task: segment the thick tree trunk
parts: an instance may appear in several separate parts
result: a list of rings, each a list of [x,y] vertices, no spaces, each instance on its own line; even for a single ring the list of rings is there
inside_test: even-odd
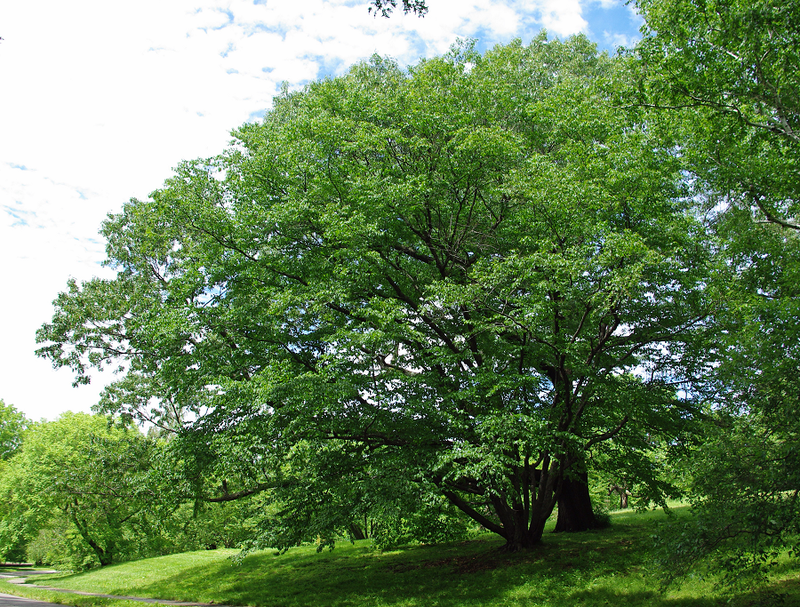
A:
[[[554,532],[576,532],[594,529],[600,526],[594,515],[588,485],[588,473],[584,472],[562,480],[561,490],[558,500],[558,518]]]
[[[472,507],[468,502],[452,491],[444,491],[444,495],[457,507],[464,513],[487,529],[503,537],[506,541],[503,551],[514,552],[531,548],[537,545],[541,540],[546,522],[553,510],[555,503],[553,499],[543,499],[534,504],[510,506],[497,496],[493,496],[490,500],[499,522]]]
[[[104,567],[112,564],[113,560],[113,544],[109,544],[109,546],[104,549],[97,543],[87,536],[85,536],[86,541],[94,551],[100,563],[101,567]]]
[[[631,493],[625,485],[612,485],[609,489],[609,496],[613,493],[619,494],[620,498],[620,509],[624,509],[628,507],[628,499]]]
[[[366,527],[362,528],[361,526],[353,522],[350,526],[349,530],[352,540],[362,540],[367,539],[366,531]]]
[[[530,549],[538,545],[541,541],[547,516],[541,517],[534,521],[529,525],[515,526],[509,529],[506,525],[508,533],[506,537],[506,543],[502,549],[505,552],[515,552]]]
[[[503,551],[514,552],[532,548],[540,543],[545,525],[556,505],[556,490],[559,480],[559,465],[546,456],[538,462],[539,466],[532,466],[526,457],[520,467],[511,470],[508,476],[514,491],[489,491],[473,479],[462,479],[460,483],[442,487],[443,495],[455,506],[486,529],[499,535],[506,540]]]

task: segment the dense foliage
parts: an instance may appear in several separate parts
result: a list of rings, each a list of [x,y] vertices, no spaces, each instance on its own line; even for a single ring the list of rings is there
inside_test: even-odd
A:
[[[796,2],[773,2],[769,0],[640,0],[638,4],[646,20],[643,39],[635,50],[642,72],[641,101],[669,111],[670,120],[682,121],[683,137],[682,148],[691,169],[701,181],[701,192],[715,204],[725,204],[751,212],[756,221],[766,220],[797,231],[800,149],[800,93],[798,89],[797,67],[800,63],[800,5]]]
[[[88,365],[123,362],[128,373],[105,403],[126,415],[176,427],[197,465],[201,445],[214,445],[234,467],[222,494],[270,489],[278,504],[306,504],[286,511],[286,535],[269,537],[272,545],[291,545],[313,533],[327,536],[362,512],[351,487],[387,484],[412,494],[444,497],[462,513],[506,539],[509,550],[534,545],[558,500],[573,517],[591,516],[585,477],[589,458],[613,438],[615,459],[640,470],[659,499],[664,488],[646,455],[647,443],[665,434],[678,441],[693,408],[670,385],[681,377],[680,354],[706,314],[702,288],[707,268],[702,228],[686,210],[678,162],[654,136],[642,111],[622,111],[614,100],[628,72],[580,36],[564,43],[539,37],[526,47],[516,42],[479,56],[466,45],[404,72],[391,62],[376,57],[345,75],[280,98],[262,123],[242,126],[233,145],[220,157],[184,163],[152,200],[133,200],[102,228],[117,278],[71,285],[57,300],[54,321],[41,329],[42,354],[75,370],[81,382]]]
[[[709,228],[717,240],[714,279],[709,283],[717,302],[704,347],[706,370],[696,374],[695,388],[712,410],[712,422],[686,467],[696,522],[676,530],[677,538],[666,547],[666,563],[671,575],[681,575],[703,563],[713,570],[726,570],[730,583],[749,580],[743,573],[760,574],[786,546],[796,547],[800,514],[800,459],[800,383],[800,332],[800,250],[798,212],[800,197],[800,76],[800,5],[796,2],[738,1],[640,0],[647,24],[636,54],[643,75],[640,101],[660,109],[666,119],[680,128],[682,151],[700,212],[707,214]]]
[[[171,504],[193,504],[193,516],[233,503],[248,533],[226,533],[224,543],[285,548],[314,537],[320,546],[369,534],[380,545],[461,537],[475,523],[504,537],[508,551],[537,545],[548,517],[558,507],[557,531],[595,527],[588,474],[642,506],[685,490],[694,505],[693,523],[675,529],[664,559],[672,577],[705,563],[738,579],[740,570],[760,571],[780,551],[796,544],[798,514],[800,251],[798,245],[800,9],[796,2],[639,0],[646,23],[640,45],[612,60],[581,36],[560,43],[539,35],[528,47],[516,42],[479,55],[467,44],[405,70],[377,56],[339,76],[278,97],[261,124],[245,124],[220,156],[185,162],[149,200],[132,200],[102,226],[115,279],[72,282],[56,301],[54,318],[39,331],[40,353],[87,382],[92,367],[117,366],[121,378],[104,392],[101,411],[147,424],[163,438],[149,486]],[[424,12],[423,3],[403,2],[404,11]],[[383,13],[397,4],[372,2]]]
[[[143,477],[150,465],[151,445],[138,430],[110,425],[105,417],[66,414],[55,422],[44,422],[33,425],[27,432],[21,449],[8,463],[0,477],[0,488],[4,498],[0,533],[5,549],[35,540],[42,533],[51,534],[62,542],[82,547],[65,549],[64,554],[79,555],[75,566],[95,560],[103,565],[111,563],[119,554],[138,550],[137,544],[146,534],[140,514],[148,500],[153,499],[144,486]]]
[[[6,403],[0,398],[0,461],[8,460],[16,451],[19,447],[21,443],[24,431],[30,423],[26,416],[12,405]]]

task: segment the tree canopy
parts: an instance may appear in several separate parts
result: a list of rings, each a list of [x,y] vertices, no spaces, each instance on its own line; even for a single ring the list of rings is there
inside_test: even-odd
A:
[[[75,371],[77,381],[87,381],[88,367],[121,363],[125,376],[104,402],[109,409],[171,426],[183,439],[209,443],[225,436],[250,457],[237,457],[241,490],[270,488],[281,503],[330,504],[338,494],[343,513],[356,514],[343,492],[355,482],[387,482],[446,499],[470,518],[505,538],[510,551],[537,544],[549,515],[572,481],[580,481],[593,454],[614,440],[613,459],[641,469],[658,499],[668,490],[645,455],[649,441],[666,434],[677,445],[694,413],[692,403],[677,395],[682,353],[708,314],[704,291],[708,254],[701,226],[689,211],[678,158],[657,139],[644,110],[621,110],[616,96],[629,71],[579,36],[562,43],[539,36],[528,47],[516,42],[479,55],[467,44],[404,71],[377,56],[341,77],[313,83],[301,92],[284,94],[260,124],[246,124],[234,133],[234,143],[218,157],[185,162],[150,200],[133,200],[103,225],[109,264],[118,270],[115,279],[73,283],[57,298],[54,319],[39,331],[40,354]],[[288,544],[341,521],[310,507],[282,540]]]
[[[643,39],[635,50],[643,70],[642,101],[672,111],[673,119],[680,114],[684,122],[683,147],[690,167],[703,181],[703,193],[715,201],[752,211],[756,220],[766,220],[794,230],[800,229],[797,218],[800,195],[800,98],[797,69],[800,64],[800,5],[796,2],[775,3],[768,0],[705,1],[701,0],[640,0],[637,4],[646,20]]]

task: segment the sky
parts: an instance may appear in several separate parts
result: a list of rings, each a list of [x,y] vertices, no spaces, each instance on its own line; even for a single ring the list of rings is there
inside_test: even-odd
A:
[[[52,302],[71,277],[79,281],[114,276],[102,263],[106,253],[98,229],[108,213],[118,213],[129,198],[144,199],[164,182],[181,160],[216,155],[224,150],[232,130],[246,122],[259,121],[285,81],[291,90],[317,79],[339,75],[375,53],[393,58],[405,66],[447,51],[458,38],[475,38],[480,51],[518,38],[527,43],[544,27],[553,38],[583,33],[612,55],[618,46],[634,45],[642,21],[623,0],[428,0],[429,12],[423,19],[397,11],[389,20],[368,14],[368,0],[139,0],[130,3],[105,0],[27,0],[0,3],[0,192],[0,352],[0,398],[34,419],[55,419],[66,410],[90,412],[104,386],[116,378],[109,372],[94,375],[91,385],[72,388],[72,373],[35,356],[37,329],[53,317]]]

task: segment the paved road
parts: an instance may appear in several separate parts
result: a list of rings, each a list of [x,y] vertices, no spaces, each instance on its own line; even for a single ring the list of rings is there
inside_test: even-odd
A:
[[[92,596],[116,599],[124,599],[147,603],[158,603],[182,607],[227,607],[222,605],[214,605],[202,603],[174,601],[128,596],[113,595],[97,593],[93,593],[53,588],[48,586],[43,586],[35,585],[39,588],[80,595],[85,596]],[[58,607],[56,604],[25,598],[3,593],[0,593],[0,607]],[[37,571],[31,571],[8,573],[0,573],[0,577],[9,578],[18,578],[18,582],[11,580],[11,583],[17,583],[21,582],[20,578],[38,574],[53,573],[55,571],[47,571],[39,570]]]
[[[8,594],[0,593],[0,607],[47,607],[54,606],[55,604],[26,598]],[[30,575],[34,575],[48,573],[54,573],[54,571],[36,570],[38,571],[4,572],[0,573],[0,577],[5,578],[12,578],[27,577]]]
[[[16,596],[2,593],[0,593],[0,607],[63,607],[63,605],[59,606],[54,604]]]

